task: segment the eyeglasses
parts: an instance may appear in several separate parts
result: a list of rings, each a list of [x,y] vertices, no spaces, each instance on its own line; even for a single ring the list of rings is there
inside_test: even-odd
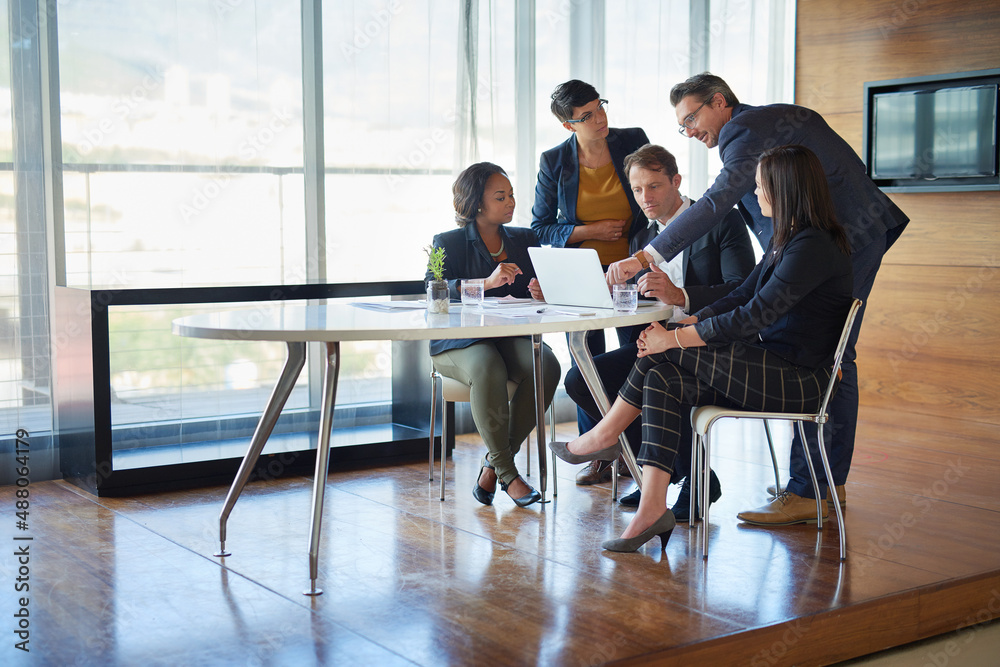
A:
[[[573,123],[586,123],[592,120],[597,111],[602,111],[608,103],[608,100],[604,99],[599,99],[599,104],[597,108],[594,112],[588,112],[578,119],[568,119],[564,122]]]
[[[678,130],[678,134],[685,135],[687,130],[694,129],[693,125],[696,115],[712,100],[707,100],[700,105],[697,109],[686,117],[685,117]]]

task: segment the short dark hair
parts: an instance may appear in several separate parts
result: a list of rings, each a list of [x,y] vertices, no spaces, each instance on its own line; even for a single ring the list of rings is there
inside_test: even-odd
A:
[[[582,81],[574,79],[558,85],[551,95],[551,103],[550,108],[553,113],[562,123],[573,118],[573,108],[581,107],[600,98],[598,91],[592,85]]]
[[[633,166],[655,171],[659,171],[671,178],[678,173],[676,159],[671,153],[661,146],[647,143],[626,157],[624,161],[624,169],[627,179]]]
[[[456,224],[461,228],[473,223],[484,198],[486,184],[491,176],[498,173],[507,176],[506,172],[498,165],[488,162],[479,162],[468,167],[460,173],[452,187]]]
[[[773,247],[779,256],[787,243],[796,234],[806,228],[816,228],[827,231],[832,235],[839,248],[846,254],[850,254],[850,245],[843,227],[837,220],[826,174],[818,157],[806,146],[791,144],[768,149],[758,158],[761,185],[771,204],[772,211]]]
[[[683,98],[689,96],[695,96],[703,103],[709,102],[716,93],[722,93],[729,108],[739,104],[739,101],[729,86],[722,78],[708,72],[704,72],[693,76],[684,81],[673,86],[670,92],[670,102],[675,108]]]

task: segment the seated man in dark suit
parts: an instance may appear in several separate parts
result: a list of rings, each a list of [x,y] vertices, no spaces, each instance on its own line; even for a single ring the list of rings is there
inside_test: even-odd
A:
[[[717,226],[668,262],[650,266],[650,271],[638,277],[639,294],[674,306],[678,316],[673,319],[681,319],[722,297],[741,284],[754,267],[755,260],[748,232],[737,210],[733,208]],[[693,203],[678,192],[681,181],[674,156],[659,145],[646,144],[625,158],[625,168],[634,196],[648,219],[648,225],[633,236],[630,251],[640,250]],[[610,352],[596,356],[594,362],[609,397],[616,396],[636,359],[635,337],[645,327],[638,327],[630,343]],[[578,369],[574,367],[566,375],[565,386],[568,394],[592,420],[583,430],[588,430],[601,416]],[[611,461],[593,461],[577,477],[577,484],[593,484],[610,480]],[[678,521],[687,520],[688,483],[685,479],[680,498],[673,509]],[[641,420],[636,420],[624,433],[636,452],[641,442]],[[710,492],[713,502],[722,493],[713,472]],[[638,505],[639,495],[638,491],[622,499],[623,504]]]

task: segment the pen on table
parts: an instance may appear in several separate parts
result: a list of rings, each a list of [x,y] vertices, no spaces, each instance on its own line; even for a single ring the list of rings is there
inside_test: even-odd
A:
[[[544,313],[547,309],[543,307],[543,308],[538,309],[537,308],[536,313]]]

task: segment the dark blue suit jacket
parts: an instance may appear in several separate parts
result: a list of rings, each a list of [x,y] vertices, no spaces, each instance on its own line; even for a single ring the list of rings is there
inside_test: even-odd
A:
[[[452,299],[460,299],[460,279],[479,278],[488,278],[496,268],[497,263],[491,256],[474,223],[435,235],[433,239],[433,247],[444,247],[446,255],[444,262],[444,277],[449,283],[449,288]],[[516,277],[514,283],[485,291],[487,296],[501,297],[510,295],[521,298],[531,297],[527,284],[536,276],[526,248],[540,246],[534,232],[528,228],[505,225],[500,227],[507,258],[504,262],[517,265],[522,273]],[[481,339],[430,340],[430,354],[435,355],[447,350],[467,347]],[[434,277],[428,271],[424,280],[430,280]]]
[[[575,132],[563,144],[542,153],[536,185],[531,226],[541,243],[557,247],[564,247],[575,226],[579,225],[576,208],[579,188],[579,162]],[[623,167],[625,157],[649,141],[642,128],[609,129],[607,140],[613,163],[632,210],[632,221],[629,238],[637,231],[640,223],[644,224],[646,219],[636,202]]]
[[[683,286],[689,297],[689,312],[693,313],[727,294],[742,283],[754,268],[754,253],[746,227],[740,214],[736,209],[731,209],[713,229],[682,250],[682,264]],[[645,247],[656,235],[656,225],[643,224],[630,243],[630,251],[635,252]]]
[[[754,193],[757,160],[764,150],[785,144],[801,144],[812,150],[823,164],[828,180],[838,220],[845,229],[854,254],[878,237],[887,236],[887,247],[892,244],[910,220],[868,177],[863,163],[845,141],[831,129],[818,113],[801,106],[778,104],[757,107],[740,104],[733,108],[732,117],[721,129],[718,145],[723,168],[716,180],[701,199],[680,216],[651,243],[664,258],[670,258],[707,232],[734,206],[738,207],[747,225],[758,239],[762,248],[768,247],[772,233],[771,220],[762,215]]]

